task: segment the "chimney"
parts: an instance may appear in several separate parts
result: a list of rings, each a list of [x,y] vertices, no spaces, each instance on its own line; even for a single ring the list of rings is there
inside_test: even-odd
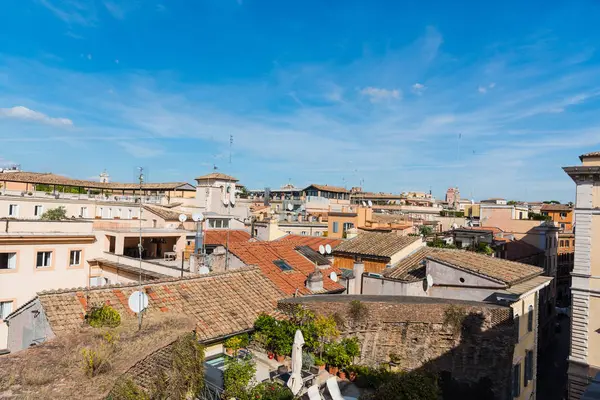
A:
[[[315,270],[315,271],[309,274],[306,281],[306,285],[307,289],[313,292],[318,292],[323,291],[323,277],[322,273],[318,270]]]
[[[362,276],[364,272],[364,264],[361,259],[354,262],[353,269],[353,274],[355,278],[355,293],[352,294],[362,294]]]

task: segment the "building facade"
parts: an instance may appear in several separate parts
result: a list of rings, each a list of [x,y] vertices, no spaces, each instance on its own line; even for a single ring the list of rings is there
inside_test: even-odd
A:
[[[575,225],[575,251],[571,290],[572,300],[571,345],[569,360],[568,378],[569,400],[579,400],[582,394],[595,376],[600,372],[600,182],[600,151],[580,156],[583,165],[562,168],[576,182]]]

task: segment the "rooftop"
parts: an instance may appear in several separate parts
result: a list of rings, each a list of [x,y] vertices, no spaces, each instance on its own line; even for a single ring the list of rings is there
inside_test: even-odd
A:
[[[243,230],[204,230],[204,245],[219,245],[226,246],[229,239],[229,243],[238,242],[246,242],[251,239],[251,235],[247,231]]]
[[[600,157],[600,151],[594,151],[596,152],[591,152],[584,154],[579,157],[582,162],[584,158],[595,157]]]
[[[328,244],[333,248],[340,244],[344,240],[325,237],[319,237],[289,234],[277,240],[278,241],[292,241],[298,245],[305,245],[311,247],[313,250],[318,251],[320,245],[326,246]]]
[[[543,204],[541,208],[541,211],[573,211],[573,209],[571,206],[562,204]]]
[[[111,261],[106,259],[100,258],[94,258],[87,261],[92,265],[96,265],[101,268],[106,267],[115,269],[118,271],[124,271],[133,274],[137,276],[141,271],[141,276],[143,281],[148,281],[167,278],[170,278],[170,276],[150,270],[137,267]]]
[[[386,268],[383,272],[383,275],[388,278],[394,279],[407,282],[411,282],[420,281],[424,279],[426,275],[426,267],[424,262],[427,257],[440,250],[430,247],[422,247],[390,268]]]
[[[187,316],[194,320],[200,340],[206,342],[252,329],[256,317],[261,313],[274,311],[278,300],[285,296],[282,292],[256,268],[244,268],[233,271],[185,278],[161,280],[144,285],[144,290],[149,296],[148,314],[172,313]],[[75,331],[82,326],[87,307],[97,304],[109,304],[119,312],[124,319],[135,318],[128,306],[128,297],[139,288],[136,282],[132,284],[50,291],[38,293],[37,297],[42,305],[52,331],[58,336]],[[31,301],[17,309],[6,318],[9,320],[22,311]]]
[[[417,236],[400,236],[395,233],[364,232],[352,239],[346,241],[342,243],[334,249],[334,253],[344,253],[368,256],[385,257],[389,258],[413,243],[423,239]]]
[[[153,213],[162,218],[166,221],[178,221],[181,214],[186,215],[187,219],[191,221],[191,214],[185,213],[168,208],[160,206],[152,205],[144,205],[144,209]]]
[[[315,263],[310,260],[297,250],[298,243],[293,241],[274,241],[270,242],[242,242],[230,243],[229,250],[244,263],[250,265],[257,265],[265,276],[269,279],[282,291],[289,296],[297,293],[303,295],[312,293],[306,288],[305,283],[309,274],[315,271],[316,267]],[[332,271],[339,275],[341,272],[338,268],[332,267],[323,268],[319,268],[323,275],[323,286],[324,292],[336,292],[341,291],[345,288],[337,282],[332,281],[329,276]],[[284,261],[289,269],[283,269],[274,263]]]
[[[237,182],[240,181],[236,178],[232,176],[222,173],[218,172],[215,172],[204,175],[195,178],[196,181],[205,180],[221,180],[233,182]]]
[[[444,251],[437,251],[427,256],[428,259],[479,275],[506,285],[511,286],[542,274],[544,269],[538,267],[497,258],[469,251],[444,249]]]
[[[318,190],[323,191],[339,193],[350,193],[350,191],[343,187],[325,185],[313,184],[312,184],[302,190],[304,190],[305,191],[310,188],[312,187]]]
[[[103,183],[95,181],[73,179],[63,176],[50,173],[24,172],[12,172],[10,173],[0,173],[0,181],[38,184],[57,185],[77,187],[99,189],[128,190],[139,190],[141,184],[137,183],[121,183],[115,182]],[[165,183],[146,183],[142,184],[142,189],[149,190],[162,190],[167,191],[178,190],[195,191],[195,187],[185,182],[167,182]]]

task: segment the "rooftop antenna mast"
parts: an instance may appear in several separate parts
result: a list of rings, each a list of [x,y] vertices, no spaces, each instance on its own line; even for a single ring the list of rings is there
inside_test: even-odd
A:
[[[142,255],[143,251],[142,238],[142,228],[143,196],[143,184],[144,178],[143,171],[143,167],[139,167],[139,185],[140,190],[139,207],[139,241],[138,245],[139,263],[139,273],[138,290],[140,293],[140,298],[142,291]],[[138,330],[141,330],[142,324],[142,309],[138,313]],[[140,299],[140,305],[142,302],[141,297]]]
[[[227,227],[226,242],[226,251],[225,270],[228,271],[229,269],[229,246],[230,232],[231,216],[231,208],[235,202],[235,192],[236,194],[235,183],[233,190],[231,187],[231,180],[229,177],[229,181],[227,185],[226,190],[230,190],[229,196],[229,200],[227,205],[228,215]],[[229,158],[230,170],[231,166],[232,160],[231,160],[233,140],[233,135],[230,135],[229,146]],[[233,202],[231,202],[231,196],[233,196]]]

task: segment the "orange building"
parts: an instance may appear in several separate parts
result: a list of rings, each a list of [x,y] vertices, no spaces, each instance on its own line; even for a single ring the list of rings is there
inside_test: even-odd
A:
[[[541,214],[546,216],[550,216],[552,220],[557,223],[560,227],[562,231],[572,232],[573,228],[573,209],[571,206],[559,204],[544,204],[541,208]]]
[[[346,237],[346,233],[348,229],[359,228],[364,227],[368,221],[372,220],[372,209],[355,205],[344,207],[340,212],[332,211],[328,212],[328,237],[332,238],[341,239]]]

